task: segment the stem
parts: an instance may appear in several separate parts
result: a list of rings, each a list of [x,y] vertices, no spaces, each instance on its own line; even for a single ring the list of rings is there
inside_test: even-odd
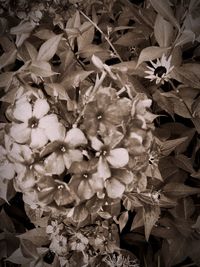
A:
[[[106,72],[103,72],[99,81],[98,84],[94,85],[93,91],[91,92],[90,96],[86,102],[83,108],[75,122],[74,121],[73,128],[76,128],[79,122],[84,114],[86,108],[88,103],[93,100],[94,97],[97,91],[102,83],[106,76]]]
[[[84,12],[80,10],[76,7],[82,16],[84,16],[84,18],[85,18],[99,31],[108,43],[112,49],[115,54],[122,63],[123,61],[121,57],[118,53],[113,45],[109,39],[107,35],[105,35],[103,31],[99,28],[97,24],[92,21]]]
[[[81,62],[83,61],[79,60],[77,56],[76,55],[76,54],[73,49],[69,41],[68,35],[66,39],[67,41],[67,43],[70,49],[74,55],[75,58],[77,62],[82,68],[84,70],[86,70],[85,65]],[[90,81],[94,84],[95,84],[94,80],[90,77],[88,77]]]

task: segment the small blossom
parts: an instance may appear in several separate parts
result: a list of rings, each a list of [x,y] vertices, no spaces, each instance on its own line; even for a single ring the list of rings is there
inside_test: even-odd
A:
[[[109,197],[112,198],[121,198],[126,188],[126,185],[130,184],[133,180],[133,174],[129,171],[125,169],[112,169],[111,173],[111,177],[106,180],[105,185],[106,190]]]
[[[69,172],[73,174],[69,184],[70,188],[73,188],[80,198],[81,199],[89,199],[97,192],[102,190],[104,186],[104,180],[100,177],[98,176],[97,171],[97,160],[90,160],[92,161],[87,161],[77,162],[73,163],[70,169],[69,168]]]
[[[17,100],[13,112],[13,116],[17,122],[13,122],[10,129],[10,134],[13,139],[17,142],[22,144],[26,143],[30,143],[30,147],[38,149],[42,147],[47,144],[48,140],[53,141],[57,138],[59,134],[62,129],[62,125],[58,121],[58,117],[54,114],[48,114],[50,107],[46,99],[36,99],[33,105],[28,98],[24,98],[21,100]]]
[[[114,126],[119,125],[126,119],[130,111],[130,103],[128,99],[120,99],[116,100],[112,99],[109,95],[101,93],[99,93],[94,101],[90,102],[86,107],[84,115],[84,125],[88,133],[92,136],[96,135],[97,131],[106,128],[104,127],[109,128]]]
[[[156,84],[160,84],[158,83],[164,84],[165,81],[169,81],[170,77],[170,72],[173,70],[174,66],[171,66],[171,55],[167,60],[167,57],[163,54],[161,58],[162,59],[157,59],[157,62],[155,63],[151,61],[150,61],[153,67],[151,67],[147,66],[147,67],[149,70],[144,72],[148,74],[149,75],[144,77],[151,80],[150,81],[156,80]]]
[[[82,160],[83,159],[83,155],[80,149],[76,148],[82,145],[86,145],[87,144],[87,140],[84,134],[81,130],[77,128],[72,128],[74,129],[70,129],[66,134],[64,130],[63,130],[59,137],[54,143],[52,147],[52,153],[44,160],[45,171],[51,174],[61,174],[65,169],[65,168],[69,169],[69,168],[73,162],[78,162]],[[52,145],[50,144],[49,148]]]
[[[53,238],[58,235],[59,235],[60,231],[63,230],[63,224],[59,224],[57,220],[53,221],[51,221],[51,224],[47,225],[46,229],[46,233],[49,234],[50,234],[51,238]]]
[[[53,238],[49,248],[55,253],[61,256],[63,256],[67,254],[68,250],[68,241],[66,237],[62,235],[58,235]]]
[[[70,239],[69,237],[69,246],[71,250],[80,251],[86,250],[85,249],[86,247],[89,241],[88,242],[88,238],[85,237],[82,233],[78,232],[79,233],[75,233]]]
[[[108,146],[111,144],[105,144],[99,140],[95,137],[91,138],[92,147],[97,151],[95,156],[99,157],[98,165],[97,167],[98,175],[103,178],[105,179],[110,177],[111,175],[110,167],[117,168],[122,168],[127,164],[129,160],[129,156],[128,151],[124,148],[113,148]]]

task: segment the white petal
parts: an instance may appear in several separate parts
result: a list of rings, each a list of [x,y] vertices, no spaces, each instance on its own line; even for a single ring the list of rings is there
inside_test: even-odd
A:
[[[65,166],[64,162],[63,157],[61,154],[59,155],[56,153],[52,153],[52,154],[48,156],[45,160],[45,167],[46,171],[50,174],[55,174],[60,175],[65,170]]]
[[[63,158],[65,163],[66,168],[69,169],[69,168],[73,162],[78,162],[82,161],[83,157],[83,156],[80,150],[76,149],[77,150],[73,149],[75,150],[68,150],[68,152],[63,154]]]
[[[35,128],[37,129],[32,129],[31,132],[31,140],[30,147],[33,148],[37,149],[42,148],[46,143],[47,145],[48,139],[43,129]]]
[[[39,123],[38,128],[40,128],[44,129],[46,134],[50,141],[53,141],[58,140],[63,141],[65,136],[65,130],[64,126],[60,123],[59,123],[56,115],[54,114],[50,114],[52,115],[47,115],[44,117],[40,119]]]
[[[79,197],[82,199],[90,199],[95,193],[95,192],[88,182],[89,181],[82,180],[79,185],[78,188],[77,192]]]
[[[5,163],[5,164],[0,166],[0,178],[5,179],[3,178],[11,180],[13,178],[15,174],[14,165],[10,163]]]
[[[117,148],[112,150],[111,150],[109,154],[106,158],[107,160],[113,167],[118,168],[123,167],[128,163],[129,159],[129,155],[127,150],[123,148]]]
[[[48,103],[45,99],[37,99],[34,105],[33,113],[33,117],[34,116],[39,119],[43,117],[45,116],[43,115],[46,115],[50,109],[50,107]]]
[[[13,124],[11,128],[10,129],[10,134],[13,139],[17,142],[21,143],[25,143],[30,140],[31,129],[26,126],[28,126],[27,123],[23,123],[19,124]]]
[[[92,148],[96,150],[96,151],[100,151],[103,145],[103,143],[96,137],[91,137],[90,139]]]
[[[107,179],[105,183],[106,190],[109,197],[112,198],[116,198],[121,197],[125,189],[125,186],[117,180],[113,178],[109,179]]]
[[[98,174],[99,173],[96,173],[92,175],[92,177],[89,181],[90,184],[93,189],[93,190],[97,192],[98,191],[103,190],[104,186],[104,179],[101,179]]]
[[[154,71],[145,71],[145,73],[152,75],[153,75]]]
[[[100,177],[101,178],[106,179],[110,177],[111,175],[110,169],[106,160],[104,157],[100,156],[98,163],[97,170],[98,174]]]
[[[26,102],[17,104],[15,109],[14,110],[13,115],[16,119],[21,121],[24,122],[29,120],[32,116],[32,108],[31,104],[27,101]]]
[[[77,128],[73,128],[68,131],[66,135],[65,142],[69,144],[70,147],[74,147],[82,145],[87,144],[87,140],[84,134],[81,130]]]

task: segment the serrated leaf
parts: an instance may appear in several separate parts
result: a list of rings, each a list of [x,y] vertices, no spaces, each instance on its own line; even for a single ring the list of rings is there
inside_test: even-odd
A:
[[[62,37],[62,34],[61,34],[50,38],[50,39],[43,43],[39,50],[37,58],[37,61],[48,61],[53,57],[56,52],[60,41]]]
[[[146,241],[148,241],[151,231],[153,227],[159,218],[160,214],[160,208],[159,206],[155,206],[145,205],[143,208],[143,215],[145,231],[145,235]]]
[[[163,191],[165,193],[166,193],[171,196],[178,197],[183,197],[191,195],[200,193],[200,188],[196,188],[185,185],[186,184],[177,183],[173,182],[175,183],[170,183],[164,186]]]
[[[156,40],[158,43],[160,47],[169,47],[171,44],[173,37],[174,33],[173,32],[173,27],[171,23],[170,23],[166,20],[159,14],[157,14],[157,15],[154,26],[154,33]]]
[[[172,8],[170,6],[169,0],[158,0],[160,1],[154,0],[150,0],[150,2],[151,4],[158,14],[160,14],[164,18],[169,21],[178,29],[180,29],[179,23],[178,22],[174,16]]]
[[[157,58],[159,58],[169,50],[169,48],[154,46],[151,46],[147,47],[142,50],[138,59],[137,66],[138,67],[142,62],[147,61],[153,60]]]
[[[129,211],[124,211],[126,212],[123,212],[120,216],[118,221],[120,230],[120,232],[123,230],[127,223],[129,217],[128,212]]]
[[[49,243],[49,239],[46,233],[46,228],[34,228],[36,229],[32,229],[24,233],[17,236],[18,237],[21,239],[29,240],[30,241],[35,245],[38,247],[46,245]]]

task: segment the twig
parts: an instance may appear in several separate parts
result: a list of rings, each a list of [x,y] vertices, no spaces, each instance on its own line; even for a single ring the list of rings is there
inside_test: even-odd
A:
[[[84,12],[78,9],[77,4],[76,7],[78,11],[79,11],[82,16],[84,16],[84,18],[85,18],[99,31],[108,43],[112,49],[115,54],[122,63],[123,61],[121,57],[118,53],[113,45],[109,39],[107,35],[105,35],[105,33],[99,28],[97,24],[92,21]]]
[[[102,75],[97,85],[95,84],[93,89],[88,99],[79,115],[75,122],[74,121],[73,128],[76,128],[79,122],[84,114],[86,108],[88,103],[93,100],[94,97],[97,91],[102,83],[106,76],[106,72],[102,72]]]

